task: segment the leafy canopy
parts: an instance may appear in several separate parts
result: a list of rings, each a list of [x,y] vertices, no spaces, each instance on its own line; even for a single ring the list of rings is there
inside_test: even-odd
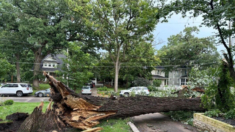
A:
[[[219,55],[216,48],[214,44],[214,39],[210,37],[204,38],[199,38],[194,36],[194,33],[198,33],[199,29],[196,27],[188,27],[178,34],[170,36],[170,38],[168,38],[168,42],[166,46],[164,46],[158,51],[158,55],[162,61],[162,65],[172,65],[168,67],[171,68],[175,65],[189,66],[192,65],[203,65],[216,63]]]
[[[69,43],[69,49],[68,47],[69,52],[67,53],[65,53],[67,58],[63,60],[64,62],[64,64],[62,68],[62,71],[57,72],[64,77],[60,78],[62,82],[67,83],[68,80],[69,87],[73,88],[75,90],[79,88],[80,88],[87,83],[88,83],[90,78],[93,77],[93,72],[92,74],[91,70],[93,66],[92,56],[89,55],[91,54],[85,53],[83,52],[78,44],[79,43],[73,42],[74,43]]]

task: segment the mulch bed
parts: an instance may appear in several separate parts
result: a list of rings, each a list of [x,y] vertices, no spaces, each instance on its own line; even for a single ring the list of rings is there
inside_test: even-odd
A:
[[[233,119],[226,119],[223,117],[212,117],[212,118],[223,122],[229,124],[233,126],[235,126],[235,120]]]

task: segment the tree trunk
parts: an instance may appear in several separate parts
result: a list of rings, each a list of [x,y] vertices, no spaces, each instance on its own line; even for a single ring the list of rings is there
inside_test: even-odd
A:
[[[119,60],[118,58],[115,63],[115,77],[114,90],[116,92],[118,92],[118,85],[119,71],[120,67]]]
[[[17,83],[20,83],[21,82],[20,71],[20,62],[19,64],[20,59],[20,55],[18,54],[16,54],[16,62],[17,60],[16,64],[17,76]]]
[[[44,75],[48,78],[51,89],[51,99],[54,102],[52,110],[50,104],[47,108],[47,111],[44,115],[41,111],[43,104],[36,108],[33,112],[22,124],[19,131],[41,131],[62,130],[65,126],[69,126],[81,129],[86,130],[86,132],[96,132],[101,130],[101,128],[91,128],[97,125],[99,120],[106,118],[128,117],[133,116],[144,114],[157,112],[176,111],[180,110],[195,111],[205,111],[201,106],[201,102],[200,98],[189,99],[175,98],[161,98],[145,96],[127,97],[120,98],[116,99],[112,97],[108,98],[89,96],[79,95],[51,76],[44,73]]]
[[[41,48],[40,48],[34,52],[35,61],[34,62],[34,75],[33,73],[34,77],[33,82],[33,86],[37,88],[39,87],[39,80],[38,76],[40,71],[40,67],[42,58],[41,52]]]

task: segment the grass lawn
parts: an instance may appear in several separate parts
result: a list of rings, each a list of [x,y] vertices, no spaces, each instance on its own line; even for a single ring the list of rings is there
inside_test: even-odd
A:
[[[40,102],[31,103],[15,102],[14,103],[13,105],[4,106],[0,106],[0,119],[5,119],[7,115],[9,115],[17,112],[32,113],[35,107],[39,106]],[[129,120],[129,118],[125,119],[118,119],[102,120],[98,126],[98,127],[102,127],[104,129],[100,132],[131,132],[131,130],[127,123]],[[49,103],[50,102],[44,102],[43,112],[47,111],[46,110],[46,108]],[[82,130],[76,129],[72,131],[75,132],[79,132]]]
[[[39,106],[40,102],[29,103],[25,102],[14,102],[13,105],[0,106],[0,119],[5,119],[7,115],[8,115],[18,112],[30,113],[33,112],[34,108],[38,106]],[[43,111],[44,113],[49,102],[44,102],[44,106]]]
[[[98,87],[97,89],[97,93],[100,95],[106,95],[110,96],[113,91],[114,93],[114,88],[107,88],[105,92],[104,90],[103,92],[102,87],[100,91]],[[118,94],[119,96],[120,91],[128,88],[118,88],[117,96]]]

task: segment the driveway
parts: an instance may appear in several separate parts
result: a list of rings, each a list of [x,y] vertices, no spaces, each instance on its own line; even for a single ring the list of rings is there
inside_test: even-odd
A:
[[[154,113],[152,114],[148,114],[132,117],[133,122],[139,130],[141,132],[198,132],[198,130],[196,128],[189,125],[181,124],[183,123],[173,121],[168,117],[162,114],[158,113]]]

